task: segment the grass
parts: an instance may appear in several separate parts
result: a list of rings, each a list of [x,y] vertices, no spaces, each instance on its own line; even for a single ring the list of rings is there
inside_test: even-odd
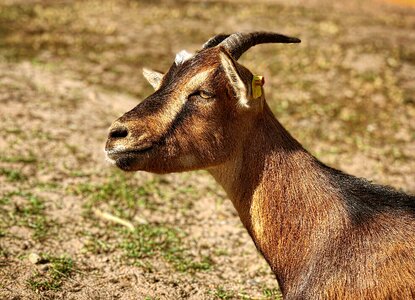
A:
[[[92,213],[92,208],[105,207],[105,210],[119,217],[131,220],[137,215],[141,214],[140,210],[146,209],[154,211],[169,208],[180,209],[182,211],[189,211],[193,206],[192,200],[200,195],[200,192],[193,186],[187,182],[183,184],[175,186],[161,177],[155,177],[145,181],[141,181],[136,177],[114,170],[111,174],[100,183],[92,183],[89,178],[79,183],[72,185],[67,188],[67,192],[74,195],[84,197],[86,200],[84,207],[86,217],[90,217]],[[76,172],[73,177],[84,178],[83,172]],[[183,174],[183,180],[189,175]],[[179,208],[177,204],[180,200]]]
[[[56,190],[59,188],[61,188],[61,184],[57,182],[51,181],[47,181],[41,182],[39,181],[35,183],[36,187],[37,188],[41,190],[49,191]]]
[[[105,233],[118,238],[112,239],[98,238],[88,232],[83,233],[88,238],[84,245],[84,251],[96,254],[97,255],[108,254],[118,249],[122,250],[122,256],[124,263],[132,265],[138,266],[148,271],[154,270],[152,263],[156,259],[161,258],[171,266],[175,271],[182,272],[191,272],[208,271],[213,268],[214,263],[210,257],[206,255],[198,256],[191,254],[184,240],[186,234],[178,229],[167,225],[153,224],[143,224],[135,227],[134,231],[126,230],[110,226],[106,227]]]
[[[113,244],[105,240],[98,238],[93,237],[92,235],[88,233],[87,235],[88,237],[86,241],[85,243],[84,241],[84,251],[87,252],[97,255],[110,253],[115,247]]]
[[[265,299],[274,300],[280,300],[282,299],[282,295],[280,290],[277,288],[264,288],[263,293],[263,295],[267,298]]]
[[[27,176],[26,176],[19,171],[14,169],[4,168],[0,168],[0,174],[1,176],[5,176],[8,181],[11,182],[18,182],[27,180]]]
[[[33,230],[32,237],[36,240],[43,240],[47,236],[50,225],[46,218],[45,213],[45,209],[44,200],[37,196],[30,193],[23,193],[22,196],[26,199],[26,203],[21,207],[17,206],[15,210],[16,214],[21,216],[21,219],[17,222]]]
[[[207,256],[193,257],[184,245],[185,233],[177,228],[167,224],[158,224],[150,223],[137,225],[133,232],[122,229],[118,226],[106,226],[106,231],[112,231],[111,235],[121,236],[121,240],[107,240],[96,237],[87,232],[84,234],[87,238],[84,248],[87,251],[97,254],[107,253],[122,249],[126,263],[137,265],[149,270],[153,268],[151,264],[151,258],[161,257],[177,271],[184,272],[206,271],[212,269],[213,261]],[[68,192],[86,198],[85,211],[85,218],[89,220],[93,217],[92,209],[102,206],[110,213],[133,222],[134,215],[140,215],[143,209],[150,210],[156,209],[157,205],[169,205],[171,199],[175,198],[176,193],[185,194],[194,194],[194,189],[187,186],[180,186],[177,191],[166,191],[162,192],[159,185],[164,184],[162,179],[150,180],[140,184],[134,177],[129,177],[118,171],[114,171],[104,183],[97,184],[85,182],[68,187]],[[156,203],[156,198],[162,198],[163,203]]]
[[[235,292],[228,290],[227,290],[221,286],[219,287],[218,287],[214,290],[213,290],[208,293],[212,295],[217,299],[228,300],[233,299],[236,297]]]
[[[160,193],[156,186],[157,186],[155,181],[149,181],[141,185],[137,184],[132,177],[128,178],[122,172],[113,172],[115,173],[102,183],[96,183],[84,182],[68,188],[68,191],[76,195],[86,197],[88,201],[86,202],[85,207],[87,213],[91,213],[91,208],[103,203],[110,204],[113,213],[120,217],[130,219],[134,215],[138,208],[151,208],[152,204],[149,200],[154,193]]]
[[[1,213],[3,216],[0,222],[0,227],[4,231],[9,227],[15,225],[27,227],[32,230],[32,239],[39,241],[43,241],[48,236],[50,227],[52,226],[52,221],[47,219],[45,212],[45,208],[44,199],[32,193],[18,190],[6,193],[0,198],[0,205],[6,205],[21,198],[22,201],[15,202],[15,205],[10,209]]]
[[[232,299],[251,300],[282,300],[282,296],[281,293],[278,288],[264,288],[262,292],[263,296],[261,297],[254,297],[254,298],[250,296],[244,292],[239,292],[227,289],[222,286],[218,286],[215,290],[210,290],[208,294],[212,295],[216,299],[228,300]]]
[[[150,266],[144,261],[148,258],[156,256],[160,256],[170,263],[176,271],[184,272],[193,271],[206,271],[212,268],[213,262],[209,257],[205,256],[198,260],[191,256],[185,247],[183,241],[184,233],[175,228],[159,225],[152,225],[149,224],[137,226],[134,232],[127,231],[123,231],[123,240],[120,246],[124,251],[125,256],[130,263],[142,266]]]
[[[59,257],[48,255],[42,255],[42,260],[49,262],[46,273],[41,273],[37,271],[27,280],[27,284],[29,288],[37,292],[54,291],[59,290],[66,279],[73,275],[75,271],[75,267],[74,262],[71,257],[65,256],[59,256]]]
[[[28,154],[30,155],[23,156],[19,155],[15,156],[6,156],[0,155],[0,160],[1,162],[14,163],[18,163],[33,164],[37,162],[37,157],[32,154]]]

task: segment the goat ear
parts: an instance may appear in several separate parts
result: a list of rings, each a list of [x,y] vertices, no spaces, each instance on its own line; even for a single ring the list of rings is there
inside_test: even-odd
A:
[[[250,108],[248,96],[249,88],[244,82],[239,74],[237,70],[234,62],[230,56],[226,52],[221,52],[220,55],[222,66],[229,81],[234,90],[236,98],[238,99],[238,102],[241,107]]]
[[[143,68],[143,75],[156,91],[159,87],[161,83],[162,79],[164,75],[162,73],[145,68]]]

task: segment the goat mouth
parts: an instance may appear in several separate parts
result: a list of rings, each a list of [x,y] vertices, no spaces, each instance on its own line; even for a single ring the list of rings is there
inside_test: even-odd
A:
[[[115,161],[116,162],[121,159],[129,159],[136,158],[141,155],[145,154],[151,151],[154,147],[154,145],[149,145],[136,149],[114,149],[106,150],[107,157],[111,160]]]

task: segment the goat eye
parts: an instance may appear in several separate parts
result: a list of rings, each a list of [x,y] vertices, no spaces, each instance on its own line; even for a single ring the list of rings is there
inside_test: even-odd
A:
[[[197,99],[198,98],[206,99],[210,99],[214,97],[214,94],[211,93],[206,91],[200,90],[197,91],[193,93],[188,96],[189,99],[193,98]]]
[[[213,97],[213,94],[210,93],[205,91],[199,91],[199,96],[205,99],[208,99]]]

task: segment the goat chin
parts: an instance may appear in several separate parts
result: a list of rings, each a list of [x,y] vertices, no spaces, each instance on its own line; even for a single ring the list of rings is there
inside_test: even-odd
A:
[[[116,165],[116,161],[115,160],[108,157],[108,155],[106,155],[105,158],[106,162],[107,162],[112,165]]]

